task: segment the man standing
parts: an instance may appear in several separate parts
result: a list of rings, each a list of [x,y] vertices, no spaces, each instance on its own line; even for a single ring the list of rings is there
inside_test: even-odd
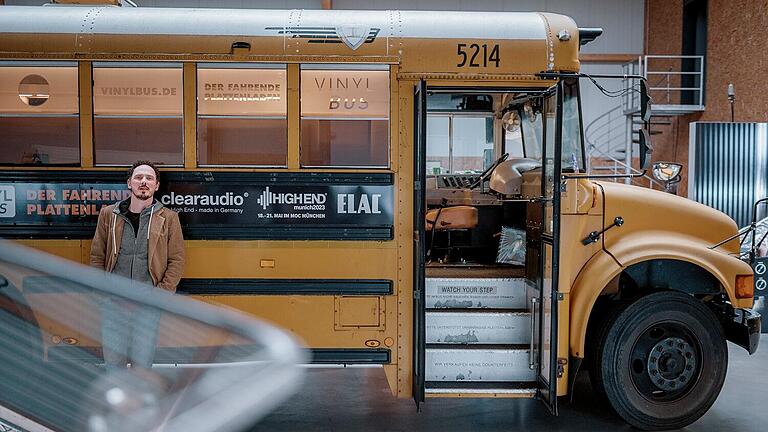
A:
[[[153,197],[159,186],[159,173],[153,164],[147,161],[136,161],[128,171],[127,186],[132,193],[128,199],[102,208],[99,215],[97,226],[91,249],[90,264],[95,267],[152,286],[174,292],[183,272],[185,259],[183,237],[177,213],[165,207]],[[136,303],[110,296],[102,304],[102,343],[105,364],[108,370],[124,367],[128,361],[135,367],[150,369],[153,363],[160,312],[145,305],[137,309]]]

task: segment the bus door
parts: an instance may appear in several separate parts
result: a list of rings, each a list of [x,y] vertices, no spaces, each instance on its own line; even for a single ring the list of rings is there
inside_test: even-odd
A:
[[[556,413],[557,357],[557,280],[559,237],[560,152],[557,144],[561,138],[559,115],[562,103],[556,88],[429,88],[421,81],[414,91],[414,220],[413,395],[418,407],[428,397],[539,397]],[[490,176],[503,164],[500,175],[513,164],[524,164],[528,167],[523,176],[524,191],[502,192],[491,189]],[[503,124],[503,119],[509,110],[518,113],[514,124]]]
[[[556,91],[543,98],[541,118],[543,139],[541,191],[541,199],[529,205],[535,210],[528,212],[528,259],[538,255],[539,269],[534,275],[529,276],[537,287],[536,294],[532,300],[531,310],[534,315],[534,334],[531,355],[536,370],[539,396],[553,414],[557,415],[557,381],[559,370],[557,357],[558,327],[557,323],[559,294],[558,290],[559,238],[560,226],[561,156],[563,97],[560,84]],[[529,265],[529,272],[533,266]]]
[[[422,79],[415,88],[414,105],[414,237],[413,265],[414,269],[413,288],[414,292],[413,305],[413,395],[418,411],[425,399],[425,297],[424,293],[425,283],[425,257],[426,253],[425,238],[425,215],[426,145],[427,99],[426,82]]]

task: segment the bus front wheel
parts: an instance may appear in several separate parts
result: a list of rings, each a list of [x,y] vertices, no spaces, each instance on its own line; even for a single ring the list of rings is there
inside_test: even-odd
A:
[[[723,385],[727,368],[727,347],[723,331],[714,313],[701,302],[686,294],[675,292],[655,292],[626,305],[607,322],[599,348],[596,375],[609,403],[619,416],[633,426],[646,430],[665,430],[685,427],[700,418],[714,403]]]

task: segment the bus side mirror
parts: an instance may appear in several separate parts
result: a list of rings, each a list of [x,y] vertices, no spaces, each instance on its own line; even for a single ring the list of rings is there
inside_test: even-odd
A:
[[[645,80],[640,80],[640,116],[642,121],[646,122],[650,121],[652,109],[652,104],[648,92],[648,88]]]
[[[648,131],[642,128],[639,132],[639,149],[640,169],[645,171],[649,167],[652,154],[653,150]]]

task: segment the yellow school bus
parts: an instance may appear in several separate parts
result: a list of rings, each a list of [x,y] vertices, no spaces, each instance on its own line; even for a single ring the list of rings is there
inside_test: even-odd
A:
[[[627,422],[642,429],[678,428],[694,422],[712,405],[722,387],[727,365],[726,339],[756,351],[760,318],[749,310],[753,301],[753,269],[739,258],[738,239],[716,245],[738,231],[735,222],[722,213],[686,199],[586,174],[579,75],[579,46],[600,35],[597,29],[580,29],[569,17],[548,13],[171,9],[55,6],[2,8],[0,23],[0,236],[86,264],[99,207],[126,198],[125,170],[133,161],[146,158],[162,165],[158,201],[180,213],[188,258],[178,293],[267,319],[303,338],[317,363],[382,364],[393,394],[422,402],[431,397],[539,398],[556,414],[558,396],[569,395],[578,369],[588,367],[594,387]],[[44,351],[49,358],[77,348],[99,351],[97,322],[66,329],[38,315]],[[19,295],[31,304],[58,294],[39,287]]]

